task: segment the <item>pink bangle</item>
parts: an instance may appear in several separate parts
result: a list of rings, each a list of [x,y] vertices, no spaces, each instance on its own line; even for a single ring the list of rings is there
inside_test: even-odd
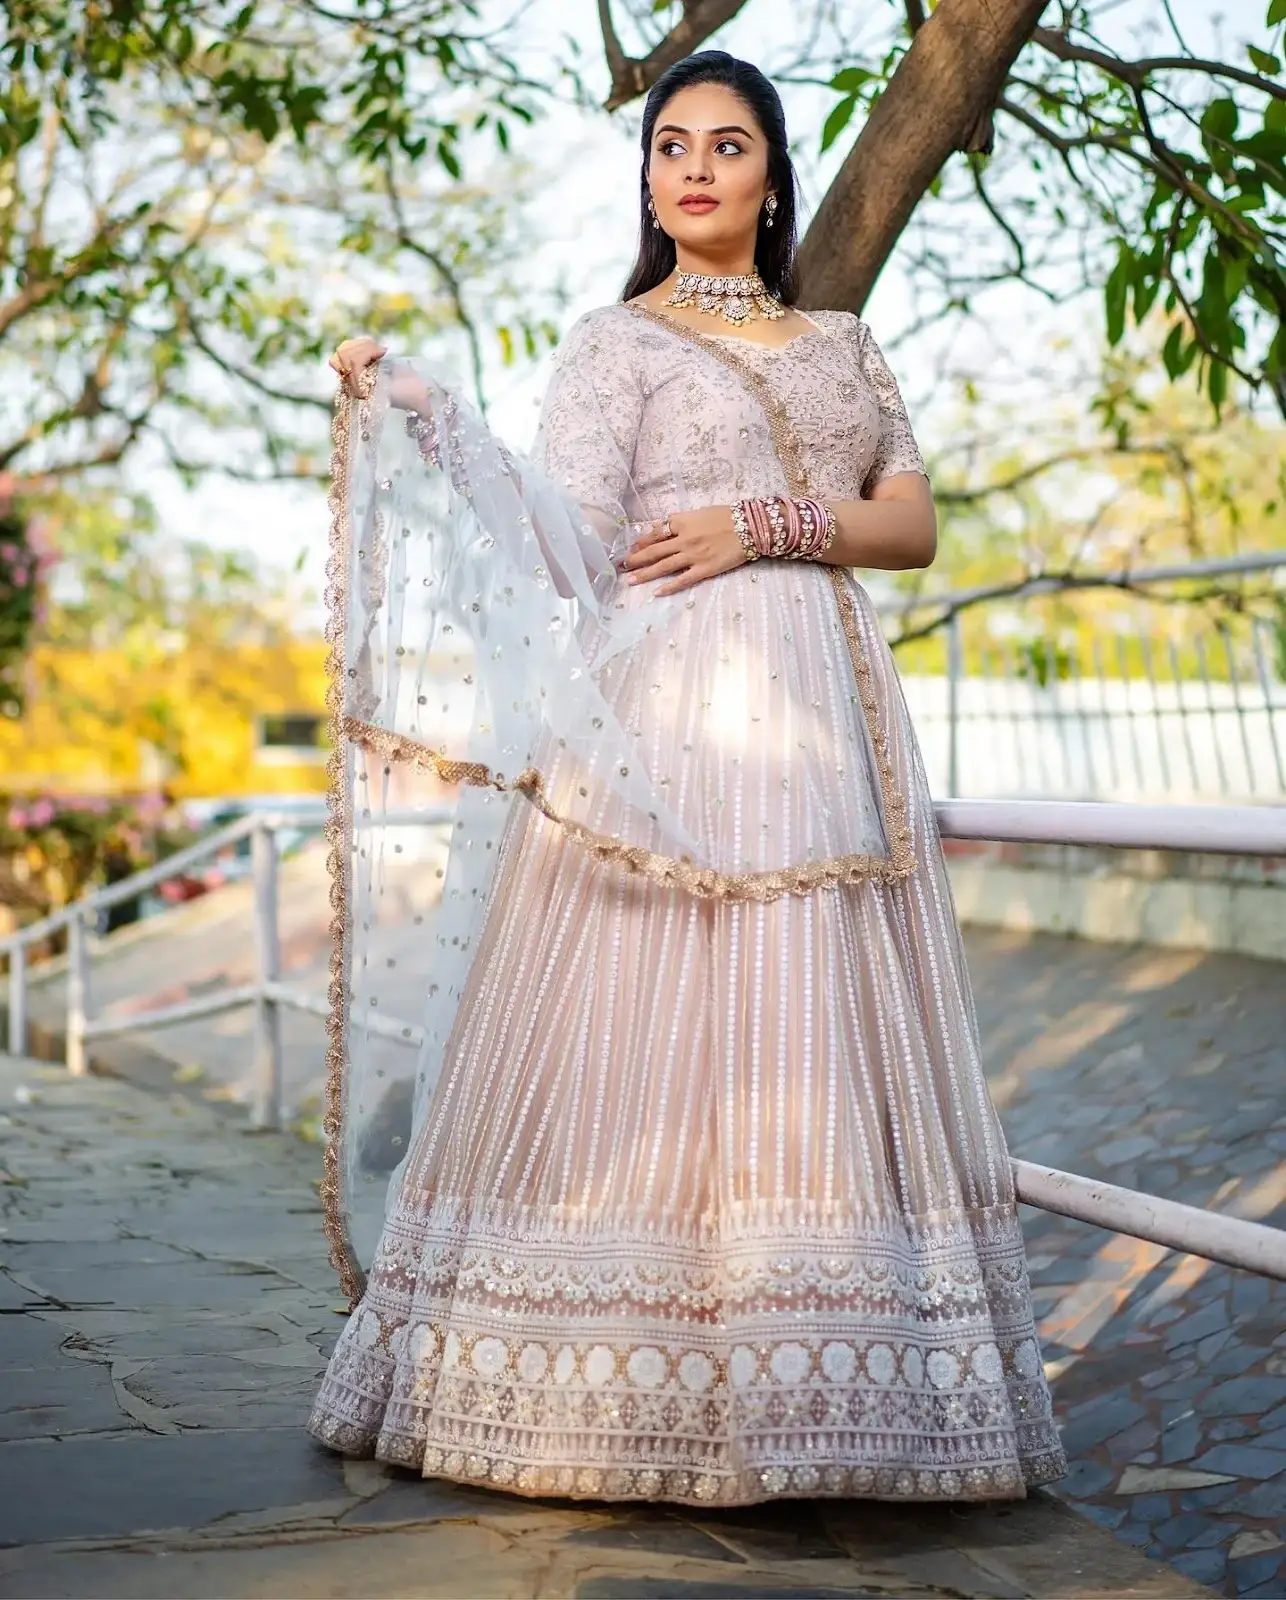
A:
[[[821,500],[773,497],[744,499],[731,507],[732,523],[748,561],[766,557],[778,559],[815,559],[831,547],[836,533],[836,521],[832,509]]]

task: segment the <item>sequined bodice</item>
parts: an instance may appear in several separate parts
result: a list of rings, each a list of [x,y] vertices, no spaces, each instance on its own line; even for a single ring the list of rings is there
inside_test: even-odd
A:
[[[592,311],[575,325],[564,342],[542,416],[539,445],[547,469],[587,504],[624,503],[632,515],[655,517],[672,511],[786,491],[779,452],[763,407],[736,373],[729,370],[704,345],[727,348],[767,381],[783,405],[800,444],[813,493],[830,499],[857,499],[885,476],[924,470],[895,381],[865,324],[849,313],[822,310],[809,318],[818,325],[776,349],[739,336],[710,333],[697,342],[626,305]]]

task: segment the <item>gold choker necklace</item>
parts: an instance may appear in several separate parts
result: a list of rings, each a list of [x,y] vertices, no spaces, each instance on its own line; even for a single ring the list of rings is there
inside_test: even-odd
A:
[[[737,276],[711,276],[689,272],[678,272],[672,294],[661,303],[676,309],[694,307],[701,312],[721,317],[736,327],[755,319],[776,320],[784,315],[784,306],[769,293],[758,272]]]

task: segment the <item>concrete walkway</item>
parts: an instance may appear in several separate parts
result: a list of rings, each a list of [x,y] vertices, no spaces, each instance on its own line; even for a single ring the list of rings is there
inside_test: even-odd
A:
[[[316,1149],[287,1137],[248,1134],[227,1109],[179,1092],[160,1094],[114,1079],[69,1080],[59,1069],[0,1057],[0,1547],[0,1596],[397,1596],[593,1600],[844,1597],[1186,1597],[1209,1592],[1045,1494],[1010,1507],[950,1509],[816,1502],[710,1515],[533,1502],[421,1481],[371,1463],[347,1463],[313,1446],[302,1427],[317,1378],[344,1315],[320,1239]]]

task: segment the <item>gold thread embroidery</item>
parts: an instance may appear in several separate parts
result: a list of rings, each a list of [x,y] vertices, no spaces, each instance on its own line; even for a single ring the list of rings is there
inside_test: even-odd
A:
[[[340,1149],[344,1122],[350,952],[348,919],[351,804],[345,738],[392,758],[427,764],[445,781],[518,790],[587,851],[624,869],[704,898],[766,900],[870,879],[890,884],[907,878],[915,869],[905,797],[897,787],[850,590],[839,567],[828,568],[881,783],[890,853],[887,857],[852,855],[770,872],[735,875],[702,868],[600,834],[553,811],[539,773],[531,768],[510,784],[492,775],[484,764],[453,761],[425,745],[345,716],[342,708],[346,667],[345,644],[349,548],[348,481],[353,403],[364,409],[375,386],[376,368],[361,373],[354,392],[342,385],[337,395],[333,426],[330,552],[327,570],[328,722],[332,751],[328,764],[328,818],[325,831],[332,906],[324,1170],[321,1193],[324,1231],[343,1291],[355,1308],[364,1290],[365,1276],[356,1258],[345,1226],[340,1179]],[[647,307],[632,305],[629,309],[703,349],[737,375],[762,406],[791,494],[807,498],[811,490],[801,442],[781,401],[764,378],[729,349]]]
[[[371,366],[357,380],[356,393],[343,383],[337,391],[332,426],[332,483],[328,502],[331,515],[326,594],[327,689],[326,700],[331,753],[328,760],[327,818],[325,830],[331,911],[324,1130],[323,1179],[320,1191],[323,1213],[323,1230],[343,1292],[355,1307],[364,1289],[364,1275],[349,1239],[344,1217],[340,1177],[340,1152],[345,1107],[350,949],[349,934],[349,842],[351,815],[348,756],[342,738],[349,558],[349,513],[348,498],[352,416],[355,406],[365,406],[374,387],[376,371]]]
[[[852,592],[839,566],[827,566],[879,774],[889,835],[889,882],[908,877],[915,867],[905,796],[898,788],[889,758],[887,737],[881,723],[869,665],[862,646]],[[801,441],[782,402],[763,375],[743,361],[726,343],[718,343],[700,332],[646,306],[630,302],[627,309],[700,348],[737,375],[759,403],[768,421],[771,436],[792,497],[811,498],[812,491]]]
[[[435,773],[441,780],[521,793],[547,818],[590,854],[625,871],[671,887],[678,887],[701,900],[770,902],[788,894],[798,894],[870,880],[892,883],[908,876],[915,864],[905,849],[900,855],[895,844],[888,856],[854,853],[779,869],[737,874],[706,868],[600,833],[559,813],[548,798],[542,773],[531,767],[511,781],[497,777],[485,764],[451,760],[428,744],[348,716],[342,722],[342,736],[389,762],[404,762]]]

